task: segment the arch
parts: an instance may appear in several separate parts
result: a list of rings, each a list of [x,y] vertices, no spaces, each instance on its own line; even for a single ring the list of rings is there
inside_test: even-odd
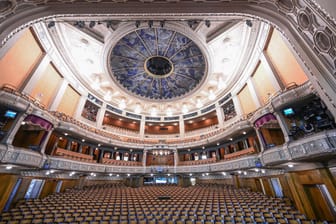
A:
[[[18,2],[14,0],[7,0],[8,4],[4,4],[0,5],[0,34],[1,46],[6,49],[5,45],[16,33],[34,23],[41,21],[45,21],[54,17],[66,17],[103,15],[112,18],[143,19],[156,17],[159,19],[173,19],[180,15],[182,18],[195,17],[204,19],[207,18],[222,18],[228,15],[266,21],[279,29],[284,35],[295,51],[309,78],[320,95],[324,100],[332,114],[336,117],[336,79],[335,74],[336,62],[336,27],[335,23],[325,12],[320,9],[314,9],[315,3],[302,0],[254,1],[236,2],[232,1],[228,2],[206,2],[198,3],[186,1],[176,2],[171,3],[163,1],[146,2],[124,1],[120,3],[117,1],[73,0],[71,1],[65,0],[57,2],[50,2],[47,0],[31,0],[23,2]],[[310,19],[302,21],[302,15],[303,9]]]

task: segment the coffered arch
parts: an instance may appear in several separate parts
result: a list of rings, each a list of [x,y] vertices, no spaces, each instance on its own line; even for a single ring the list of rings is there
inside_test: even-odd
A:
[[[308,76],[334,116],[336,116],[336,75],[336,28],[335,21],[324,10],[317,6],[315,1],[307,0],[269,0],[243,1],[235,0],[222,2],[210,1],[199,2],[193,1],[127,1],[81,0],[62,0],[58,1],[44,0],[28,0],[24,1],[14,0],[8,0],[1,3],[0,8],[0,34],[1,46],[5,49],[9,47],[12,37],[22,29],[38,21],[47,21],[55,17],[106,16],[112,19],[116,18],[130,20],[145,19],[186,20],[192,18],[197,18],[201,20],[212,19],[221,19],[228,15],[255,20],[262,20],[272,24],[282,32],[295,51]]]

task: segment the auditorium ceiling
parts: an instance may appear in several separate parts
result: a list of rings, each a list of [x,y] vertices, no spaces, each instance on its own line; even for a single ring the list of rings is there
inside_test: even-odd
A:
[[[53,43],[49,51],[59,53],[71,72],[64,75],[70,80],[74,80],[77,84],[76,89],[83,95],[91,94],[113,106],[132,113],[155,116],[172,116],[195,112],[215,103],[227,94],[243,80],[249,65],[258,63],[251,56],[262,47],[267,37],[268,25],[259,21],[251,21],[243,17],[228,16],[217,20],[178,19],[166,21],[161,19],[145,20],[109,20],[100,17],[59,19],[55,19],[50,23],[45,23],[46,38]]]

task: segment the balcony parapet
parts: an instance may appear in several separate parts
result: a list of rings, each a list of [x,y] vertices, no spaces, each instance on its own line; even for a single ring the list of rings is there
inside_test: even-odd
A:
[[[283,163],[289,161],[296,161],[305,160],[318,157],[323,157],[332,155],[336,155],[336,131],[334,128],[333,130],[325,131],[310,135],[298,140],[290,142],[284,145],[272,148],[267,150],[262,153],[262,161],[264,165],[278,164]]]
[[[18,165],[33,167],[37,167],[39,168],[43,166],[45,158],[44,157],[41,153],[26,149],[22,148],[14,147],[10,145],[6,146],[7,145],[0,144],[0,159],[1,163],[15,164]]]
[[[197,130],[185,133],[184,137],[178,134],[160,136],[156,135],[147,135],[144,140],[133,131],[130,135],[122,134],[114,128],[108,128],[108,130],[100,129],[92,125],[84,123],[59,112],[50,112],[46,110],[44,106],[30,96],[21,93],[10,87],[4,86],[0,92],[0,103],[16,108],[21,111],[43,117],[44,119],[48,120],[57,125],[56,129],[65,131],[66,132],[71,131],[75,133],[81,133],[81,137],[97,141],[104,142],[118,146],[123,146],[133,148],[138,148],[151,147],[157,145],[166,145],[171,147],[180,148],[194,147],[214,141],[219,141],[227,136],[246,128],[252,128],[252,123],[258,118],[263,115],[274,111],[274,108],[278,108],[285,104],[296,101],[297,99],[306,97],[313,93],[313,88],[310,82],[307,82],[300,86],[295,86],[283,91],[278,92],[271,97],[266,105],[247,116],[236,117],[225,123],[223,127],[216,126]]]
[[[274,109],[278,109],[284,105],[288,104],[293,103],[312,94],[316,92],[313,87],[310,81],[308,81],[303,84],[299,86],[295,86],[295,85],[288,88],[287,88],[277,95],[276,95],[270,99],[272,105]]]

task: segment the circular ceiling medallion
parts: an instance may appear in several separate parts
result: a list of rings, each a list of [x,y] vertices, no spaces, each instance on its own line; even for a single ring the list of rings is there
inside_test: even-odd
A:
[[[189,38],[179,32],[159,27],[157,28],[146,28],[133,31],[124,36],[114,45],[109,56],[109,68],[113,77],[121,87],[133,94],[142,98],[153,100],[170,100],[179,98],[197,89],[205,78],[206,68],[206,63],[204,55],[198,46]]]

